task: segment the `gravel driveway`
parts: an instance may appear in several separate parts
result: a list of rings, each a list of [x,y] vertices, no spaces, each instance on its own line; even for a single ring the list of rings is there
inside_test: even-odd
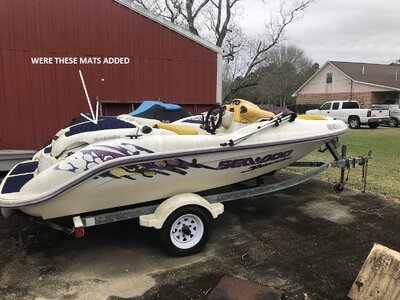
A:
[[[226,204],[225,213],[214,222],[214,229],[211,239],[203,252],[190,257],[174,258],[166,256],[159,246],[157,230],[139,227],[137,220],[106,225],[87,229],[85,238],[79,240],[56,231],[41,228],[39,236],[32,234],[23,248],[15,240],[16,220],[0,218],[0,299],[117,299],[121,298],[146,299],[203,299],[225,274],[284,290],[289,299],[325,299],[344,299],[375,241],[396,250],[400,250],[400,204],[398,200],[361,192],[348,188],[341,194],[334,193],[331,184],[314,180],[285,191]]]

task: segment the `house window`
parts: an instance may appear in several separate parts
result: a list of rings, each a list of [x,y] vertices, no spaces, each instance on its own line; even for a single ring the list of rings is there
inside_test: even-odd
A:
[[[333,73],[326,73],[326,83],[332,83]]]

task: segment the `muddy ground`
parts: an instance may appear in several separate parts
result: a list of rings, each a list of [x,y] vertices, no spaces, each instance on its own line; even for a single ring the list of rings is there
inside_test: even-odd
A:
[[[190,257],[178,258],[168,257],[159,246],[157,230],[139,227],[137,220],[106,225],[87,229],[85,238],[79,240],[64,233],[41,228],[38,237],[35,232],[24,232],[28,237],[26,244],[22,247],[17,243],[15,219],[0,219],[0,299],[204,299],[224,275],[232,275],[254,282],[284,290],[288,299],[325,299],[345,299],[349,290],[372,246],[376,242],[397,250],[400,250],[400,202],[396,200],[348,189],[339,195],[334,192],[331,184],[315,180],[281,192],[226,204],[224,214],[215,220],[211,239],[202,253]]]

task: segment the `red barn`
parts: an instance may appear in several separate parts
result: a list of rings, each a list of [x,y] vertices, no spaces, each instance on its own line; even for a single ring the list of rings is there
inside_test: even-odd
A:
[[[79,74],[82,71],[92,106],[95,107],[96,97],[100,101],[103,114],[115,115],[128,112],[144,100],[157,100],[180,104],[186,109],[194,113],[204,111],[212,104],[221,100],[221,50],[212,44],[169,22],[125,0],[50,0],[30,1],[1,0],[0,5],[0,149],[38,149],[59,129],[69,123],[73,117],[83,112],[90,112]]]

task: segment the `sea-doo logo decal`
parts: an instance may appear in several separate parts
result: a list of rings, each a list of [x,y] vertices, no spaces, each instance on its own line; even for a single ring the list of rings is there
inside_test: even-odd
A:
[[[94,138],[94,142],[104,141],[116,139],[121,138],[121,136],[119,135],[111,135],[113,136],[108,136],[99,138],[95,137],[97,138]]]
[[[251,170],[275,163],[279,161],[285,160],[290,158],[290,156],[293,152],[293,150],[287,150],[289,151],[280,152],[272,154],[269,154],[263,157],[257,157],[253,159],[252,157],[221,161],[218,166],[218,169],[221,170],[231,168],[235,168],[247,166],[250,166]]]
[[[293,158],[290,156],[282,158],[281,159],[275,160],[274,161],[261,164],[257,165],[250,166],[248,170],[243,171],[240,173],[250,172],[255,170],[261,168],[284,161]]]

